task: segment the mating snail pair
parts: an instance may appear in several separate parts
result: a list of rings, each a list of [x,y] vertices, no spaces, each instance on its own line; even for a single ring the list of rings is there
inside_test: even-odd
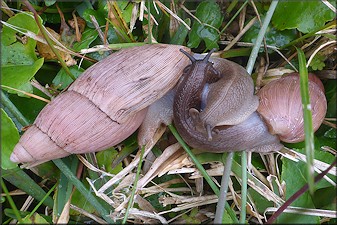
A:
[[[219,58],[210,58],[210,53],[202,60],[197,60],[189,55],[190,50],[184,46],[155,44],[120,50],[87,69],[67,90],[56,97],[40,112],[35,121],[22,136],[11,155],[11,160],[15,162],[26,162],[47,161],[69,155],[100,151],[119,143],[131,135],[141,125],[142,134],[151,128],[151,118],[157,117],[166,124],[171,123],[173,119],[178,131],[186,142],[193,147],[215,152],[236,151],[244,150],[266,153],[279,150],[282,146],[279,141],[296,142],[304,140],[302,108],[297,74],[293,74],[268,84],[259,91],[258,97],[254,95],[254,83],[243,67],[233,62]],[[309,82],[314,129],[317,130],[324,118],[327,106],[322,83],[314,75],[310,75]]]

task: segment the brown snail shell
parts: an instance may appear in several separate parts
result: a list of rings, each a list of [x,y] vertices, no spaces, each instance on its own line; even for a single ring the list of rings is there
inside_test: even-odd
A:
[[[300,89],[299,73],[292,73],[282,77],[269,83],[262,88],[260,90],[257,94],[259,97],[260,103],[257,110],[264,120],[269,128],[269,131],[273,134],[277,134],[282,141],[290,143],[294,143],[302,141],[305,139],[304,130],[304,123]],[[327,103],[324,91],[324,87],[321,81],[312,73],[309,76],[309,91],[312,114],[313,128],[315,132],[324,120],[327,108]]]
[[[124,49],[112,54],[89,68],[64,92],[51,101],[38,115],[33,125],[22,135],[11,156],[11,160],[15,162],[25,162],[46,161],[67,156],[68,155],[100,151],[119,143],[128,137],[137,129],[144,119],[148,106],[154,102],[175,86],[182,74],[183,68],[189,64],[189,60],[178,50],[191,51],[183,46],[158,44]]]

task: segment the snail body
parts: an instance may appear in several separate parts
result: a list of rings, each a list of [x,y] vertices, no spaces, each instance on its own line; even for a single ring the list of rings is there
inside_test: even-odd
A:
[[[189,52],[189,49],[182,46],[158,44],[124,49],[112,54],[89,68],[76,80],[71,85],[67,90],[56,97],[40,112],[35,121],[22,136],[11,155],[11,160],[15,162],[29,162],[46,161],[67,156],[67,155],[100,151],[118,144],[132,134],[141,124],[150,105],[175,86],[189,60],[178,50],[182,48]]]
[[[178,84],[174,100],[173,111],[173,119],[177,130],[185,141],[192,147],[209,151],[216,152],[249,150],[259,152],[266,152],[278,150],[282,147],[277,137],[270,134],[267,127],[263,122],[259,115],[255,112],[258,106],[258,98],[253,95],[253,82],[245,70],[239,65],[227,60],[219,59],[212,59],[213,63],[206,61],[210,56],[206,56],[203,60],[191,60],[192,64],[202,64],[197,67],[193,66],[188,70],[185,70],[183,81]],[[206,73],[199,69],[206,63],[213,70],[217,70],[216,74],[220,74],[220,79],[213,81],[209,76],[205,76]],[[232,94],[236,95],[239,87],[241,91],[239,98],[234,98]],[[206,82],[207,92],[203,93]],[[194,77],[197,77],[198,82],[196,83]],[[202,109],[200,105],[206,105]],[[233,102],[231,98],[236,99]],[[228,91],[231,95],[227,95]]]
[[[252,79],[240,65],[221,58],[211,58],[213,70],[218,71],[220,79],[213,81],[209,79],[204,81],[204,85],[193,85],[194,79],[184,78],[183,82],[179,83],[174,101],[174,123],[182,138],[191,146],[202,150],[216,152],[239,151],[245,150],[263,153],[278,151],[284,146],[279,141],[290,142],[299,142],[304,140],[303,116],[298,74],[292,74],[271,83],[260,89],[259,95],[254,95],[254,87]],[[309,74],[309,90],[311,98],[311,105],[313,117],[314,131],[318,129],[324,118],[326,111],[326,102],[323,84],[315,75]],[[193,71],[187,70],[183,75],[188,77],[196,72],[203,78],[203,71]],[[205,60],[195,60],[191,63],[206,63]],[[194,97],[185,93],[195,93]],[[200,108],[194,108],[197,104]]]

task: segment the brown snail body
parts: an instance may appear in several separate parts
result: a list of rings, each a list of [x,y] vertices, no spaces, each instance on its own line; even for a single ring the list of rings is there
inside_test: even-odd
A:
[[[178,49],[185,48],[186,52],[190,50],[182,46],[159,44],[124,49],[116,52],[86,70],[66,91],[55,98],[40,112],[32,126],[22,135],[11,156],[11,160],[15,162],[26,162],[45,161],[66,156],[71,154],[75,154],[100,151],[119,143],[128,137],[137,129],[144,119],[148,106],[154,102],[175,86],[181,75],[183,69],[189,64],[187,59]]]
[[[206,77],[202,71],[185,71],[183,82],[179,83],[174,101],[174,120],[176,128],[183,138],[190,146],[207,151],[219,152],[236,151],[244,150],[265,153],[277,151],[283,147],[279,138],[285,142],[298,142],[304,140],[303,117],[301,99],[299,88],[298,75],[294,74],[275,82],[262,88],[259,93],[259,105],[258,97],[253,94],[253,82],[245,70],[239,65],[221,58],[209,58],[213,63],[213,68],[221,78],[215,81]],[[318,129],[324,118],[326,110],[326,102],[323,85],[317,77],[309,75],[309,90],[311,97],[311,105],[313,112],[314,131]],[[196,72],[200,76],[196,79],[205,79],[204,86],[194,84],[194,79],[188,79],[195,77]],[[192,60],[192,64],[201,64],[210,63],[203,60]],[[185,93],[194,93],[195,97]],[[242,95],[239,99],[234,95]],[[227,92],[233,92],[227,96]],[[280,107],[284,108],[283,112]]]
[[[259,152],[267,152],[279,150],[282,146],[277,137],[270,134],[267,127],[259,116],[255,111],[258,106],[258,101],[257,97],[253,95],[253,82],[245,70],[239,65],[224,59],[212,59],[214,66],[208,60],[207,56],[202,60],[192,60],[192,64],[200,64],[185,71],[183,81],[178,84],[174,101],[173,117],[175,126],[182,137],[190,146],[207,151],[219,152],[248,150]],[[220,80],[213,82],[206,73],[202,69],[204,65],[204,68],[213,67],[212,70],[219,71],[215,74],[220,74]],[[209,83],[209,89],[207,97],[201,97],[205,83]],[[242,95],[242,97],[232,99],[226,92],[231,92],[231,95]],[[205,108],[201,109],[201,98],[205,98]],[[205,81],[195,84],[196,79]],[[200,124],[204,124],[204,131],[200,125]],[[247,100],[251,101],[247,105]],[[241,114],[241,118],[236,116]],[[211,129],[207,131],[207,126]],[[234,86],[235,90],[231,90]],[[245,84],[248,84],[248,89]]]

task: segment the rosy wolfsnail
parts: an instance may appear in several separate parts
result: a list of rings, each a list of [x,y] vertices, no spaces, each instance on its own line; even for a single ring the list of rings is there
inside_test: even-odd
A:
[[[188,60],[178,49],[190,50],[186,47],[173,45],[156,44],[124,49],[112,54],[108,57],[89,68],[64,92],[56,97],[40,112],[35,121],[22,136],[11,155],[11,160],[15,162],[24,162],[47,161],[52,159],[64,157],[68,155],[100,151],[117,144],[132,134],[143,121],[148,106],[154,102],[175,86],[181,75],[184,68],[189,64]]]

